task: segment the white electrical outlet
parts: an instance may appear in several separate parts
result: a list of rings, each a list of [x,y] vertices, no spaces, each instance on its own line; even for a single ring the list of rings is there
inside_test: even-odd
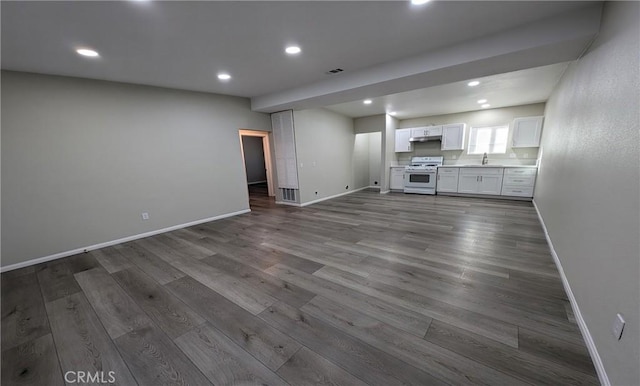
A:
[[[622,336],[624,328],[626,322],[621,314],[617,314],[613,326],[613,331],[612,331],[617,340],[620,340]]]
[[[149,220],[149,213],[145,212],[144,212],[141,214],[142,220]]]
[[[514,153],[510,153],[509,156],[509,158],[516,158],[516,154]]]

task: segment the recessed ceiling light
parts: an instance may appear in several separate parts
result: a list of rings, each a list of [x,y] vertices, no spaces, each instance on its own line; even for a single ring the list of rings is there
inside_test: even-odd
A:
[[[291,55],[300,53],[301,52],[301,48],[297,46],[287,46],[285,50],[286,53]]]
[[[363,103],[368,105],[369,104],[373,103],[372,102],[372,100],[368,99],[366,100],[364,100]]]
[[[395,116],[397,113],[398,112],[393,111],[388,113],[390,114],[389,115]]]
[[[481,83],[478,81],[472,81],[468,83],[468,86],[473,87],[478,85]]]
[[[477,103],[482,104],[487,102],[487,99],[481,99],[477,101]]]
[[[487,108],[491,106],[490,104],[484,104],[480,106],[483,108]]]
[[[227,80],[231,79],[231,76],[229,74],[225,73],[221,73],[217,75],[218,79],[223,80]]]
[[[90,49],[77,49],[76,52],[81,55],[83,56],[90,57],[97,57],[99,56],[98,52]]]
[[[429,2],[431,0],[411,0],[411,3],[415,5],[419,5],[424,4]]]

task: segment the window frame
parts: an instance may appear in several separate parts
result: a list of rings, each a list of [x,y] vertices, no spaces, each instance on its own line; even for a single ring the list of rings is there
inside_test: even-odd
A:
[[[467,144],[467,155],[482,155],[486,151],[477,152],[471,152],[472,148],[472,140],[475,138],[476,142],[473,147],[474,149],[478,149],[477,138],[477,131],[481,129],[491,129],[491,134],[490,139],[488,145],[490,150],[485,153],[490,154],[506,154],[508,149],[509,134],[510,128],[510,124],[500,124],[498,125],[478,126],[474,126],[470,127],[468,143]],[[506,136],[505,142],[504,151],[495,151],[495,140],[497,135],[498,129],[506,129]]]

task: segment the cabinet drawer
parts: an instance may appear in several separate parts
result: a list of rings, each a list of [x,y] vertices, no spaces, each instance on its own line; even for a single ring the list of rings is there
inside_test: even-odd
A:
[[[438,173],[441,174],[458,174],[459,172],[459,168],[445,168],[442,167],[438,168]]]
[[[497,168],[477,167],[473,167],[471,168],[460,168],[460,174],[467,175],[502,175],[503,173],[503,168]]]
[[[530,175],[505,175],[503,182],[505,185],[516,186],[534,186],[534,176]]]
[[[509,186],[503,186],[502,191],[502,195],[505,196],[510,196],[529,197],[533,197],[533,187]]]
[[[535,168],[505,168],[505,174],[508,175],[518,175],[522,176],[523,175],[535,175],[537,169]]]

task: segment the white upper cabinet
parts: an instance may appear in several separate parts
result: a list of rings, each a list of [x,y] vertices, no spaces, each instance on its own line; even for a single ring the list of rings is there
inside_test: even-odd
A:
[[[464,150],[465,124],[463,123],[459,123],[457,124],[451,124],[443,125],[442,129],[441,150]]]
[[[413,151],[413,144],[409,140],[411,137],[412,129],[409,128],[405,129],[397,129],[395,133],[395,152],[409,152]]]
[[[526,117],[514,119],[512,146],[514,148],[535,147],[539,147],[542,127],[543,117],[541,116],[536,116],[532,117]]]
[[[422,137],[426,137],[441,136],[442,134],[442,126],[428,126],[424,127],[421,127],[411,128],[411,137],[418,138]]]

